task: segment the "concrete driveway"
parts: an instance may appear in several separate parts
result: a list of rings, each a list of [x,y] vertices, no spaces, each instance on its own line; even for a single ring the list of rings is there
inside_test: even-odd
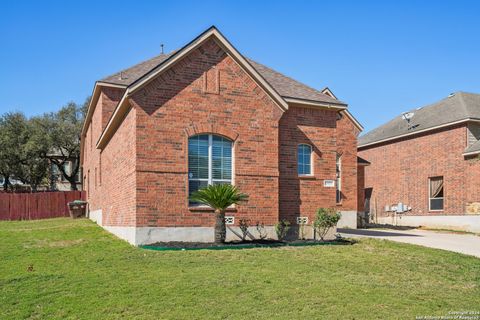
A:
[[[415,229],[403,230],[367,229],[339,229],[336,230],[344,237],[349,238],[358,238],[364,237],[384,239],[400,242],[414,244],[434,248],[457,252],[478,257],[480,258],[480,236],[469,234],[463,234],[431,231]]]

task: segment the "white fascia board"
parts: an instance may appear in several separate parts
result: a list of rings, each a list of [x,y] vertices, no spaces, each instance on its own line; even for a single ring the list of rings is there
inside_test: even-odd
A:
[[[330,109],[341,110],[346,110],[348,105],[323,102],[308,100],[301,99],[288,97],[284,97],[284,100],[291,104],[305,105],[308,106],[318,107]]]

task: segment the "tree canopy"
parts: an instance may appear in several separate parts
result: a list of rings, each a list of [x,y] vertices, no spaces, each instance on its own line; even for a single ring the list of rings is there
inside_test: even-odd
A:
[[[56,112],[48,113],[28,119],[22,112],[9,112],[0,116],[0,175],[3,179],[3,189],[8,190],[11,186],[11,181],[16,180],[30,186],[34,192],[40,185],[49,188],[55,187],[52,180],[59,178],[54,176],[51,165],[56,166],[61,176],[70,183],[71,190],[77,190],[77,181],[76,177],[80,169],[80,135],[90,98],[87,98],[83,104],[69,103]],[[67,163],[72,165],[66,166]]]

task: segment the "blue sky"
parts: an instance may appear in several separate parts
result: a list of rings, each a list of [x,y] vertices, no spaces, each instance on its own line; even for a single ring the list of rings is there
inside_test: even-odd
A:
[[[69,101],[82,102],[91,93],[95,80],[158,54],[162,42],[167,52],[182,46],[211,25],[216,25],[241,53],[311,86],[318,89],[328,86],[342,100],[348,103],[351,111],[369,131],[404,111],[436,101],[455,91],[480,92],[480,22],[478,18],[480,1],[324,1],[275,1],[15,1],[6,1],[0,4],[0,112],[23,111],[29,116],[56,110]]]

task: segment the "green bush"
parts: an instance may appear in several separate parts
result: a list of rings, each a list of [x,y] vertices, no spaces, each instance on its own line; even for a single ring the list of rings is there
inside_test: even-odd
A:
[[[323,241],[325,237],[331,228],[335,227],[342,215],[333,208],[321,208],[317,210],[315,219],[313,223],[314,232],[319,235],[320,239]]]
[[[290,222],[287,220],[281,220],[275,224],[275,229],[278,239],[279,240],[283,240],[286,236],[290,227]]]

